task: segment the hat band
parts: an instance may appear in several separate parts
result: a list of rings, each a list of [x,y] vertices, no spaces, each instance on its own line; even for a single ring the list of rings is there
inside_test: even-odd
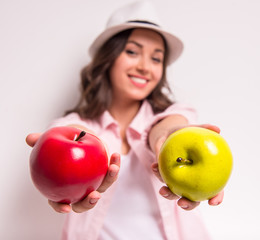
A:
[[[160,26],[156,24],[148,21],[136,20],[130,20],[132,21],[127,21],[127,23],[140,23],[153,25],[158,27]]]

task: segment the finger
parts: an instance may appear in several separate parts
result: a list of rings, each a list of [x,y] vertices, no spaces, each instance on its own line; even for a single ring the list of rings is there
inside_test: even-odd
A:
[[[49,204],[56,212],[61,213],[69,213],[71,210],[71,206],[69,204],[65,204],[59,203],[49,200],[48,201]]]
[[[110,165],[109,165],[107,173],[102,183],[98,189],[96,190],[101,193],[106,191],[116,180],[117,179],[120,167],[120,155],[117,153],[115,153],[111,155],[110,161]]]
[[[120,167],[121,160],[120,162],[121,159],[120,154],[117,153],[113,153],[110,158],[110,165],[113,164],[118,165],[116,166]]]
[[[214,125],[208,124],[202,124],[201,127],[211,130],[217,133],[220,133],[220,128]]]
[[[160,174],[158,166],[158,163],[153,163],[151,166],[152,170],[155,175],[160,181],[164,183],[164,182]]]
[[[155,148],[155,154],[158,159],[159,156],[160,150],[163,144],[167,138],[166,136],[162,136],[157,142]]]
[[[26,142],[29,146],[33,147],[39,138],[41,134],[39,133],[31,133],[33,134],[29,134],[26,138]]]
[[[222,203],[224,196],[224,191],[222,191],[215,196],[216,197],[211,198],[208,202],[208,204],[212,206],[216,206]]]
[[[194,202],[187,199],[183,197],[179,199],[177,203],[178,205],[179,206],[185,210],[191,210],[197,207],[200,203],[201,202]]]
[[[180,197],[173,193],[172,192],[168,187],[164,186],[160,189],[159,193],[165,198],[169,200],[176,200],[180,198]]]
[[[77,213],[81,213],[91,209],[96,205],[101,196],[101,194],[99,192],[95,191],[93,191],[84,199],[83,200],[76,203],[72,204],[72,210]]]

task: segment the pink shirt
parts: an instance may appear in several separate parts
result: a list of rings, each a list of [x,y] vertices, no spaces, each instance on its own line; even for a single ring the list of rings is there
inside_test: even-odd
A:
[[[196,240],[198,239],[203,240],[210,239],[208,234],[202,222],[197,209],[190,211],[186,211],[177,206],[176,201],[171,201],[163,198],[159,193],[162,184],[154,175],[151,169],[151,164],[156,161],[155,156],[147,145],[147,137],[152,125],[167,116],[177,114],[183,115],[188,120],[190,124],[195,123],[196,119],[196,115],[193,109],[177,103],[171,106],[163,112],[158,114],[154,114],[150,105],[147,101],[144,101],[138,113],[126,131],[127,140],[135,157],[144,167],[148,172],[149,180],[154,192],[155,200],[158,204],[160,215],[158,219],[158,223],[165,238],[169,240]],[[79,214],[72,212],[67,214],[62,235],[62,240],[94,240],[98,239],[106,214],[110,205],[117,182],[116,182],[104,193],[95,207],[89,211]],[[110,153],[116,152],[120,153],[121,149],[121,143],[119,126],[107,110],[105,111],[98,121],[94,121],[80,118],[78,114],[74,113],[70,114],[65,117],[58,119],[53,122],[52,127],[57,126],[74,124],[78,124],[90,129],[105,142],[108,146]]]

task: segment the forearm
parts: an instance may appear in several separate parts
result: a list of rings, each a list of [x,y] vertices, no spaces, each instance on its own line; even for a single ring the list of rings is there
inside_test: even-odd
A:
[[[162,144],[166,139],[169,135],[178,129],[182,128],[188,125],[188,121],[184,116],[175,114],[177,115],[172,115],[165,118],[159,122],[154,125],[151,129],[149,133],[148,140],[149,145],[151,149],[156,155],[157,156],[159,151]]]

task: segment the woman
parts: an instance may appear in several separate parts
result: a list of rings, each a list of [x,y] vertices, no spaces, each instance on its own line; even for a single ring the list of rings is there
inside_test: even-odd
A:
[[[178,38],[161,28],[153,7],[145,1],[132,4],[118,10],[113,14],[108,23],[107,29],[99,35],[90,48],[92,61],[82,72],[82,97],[78,105],[73,109],[67,112],[66,116],[53,122],[52,126],[68,125],[93,132],[106,143],[111,154],[109,171],[99,189],[90,193],[85,199],[72,205],[62,204],[49,201],[50,205],[58,212],[68,213],[65,223],[62,239],[188,239],[209,239],[208,235],[195,210],[187,213],[181,209],[191,210],[200,204],[174,195],[166,186],[162,186],[161,180],[156,161],[160,147],[167,137],[176,130],[195,123],[195,114],[193,109],[178,103],[173,103],[168,94],[170,90],[166,80],[166,66],[178,58],[182,50],[182,43]],[[223,191],[209,201],[209,205],[218,205],[223,199]],[[31,147],[38,140],[39,134],[29,134],[26,141]],[[217,127],[209,125],[200,125],[215,131],[220,132]],[[122,159],[120,173],[120,155]]]

